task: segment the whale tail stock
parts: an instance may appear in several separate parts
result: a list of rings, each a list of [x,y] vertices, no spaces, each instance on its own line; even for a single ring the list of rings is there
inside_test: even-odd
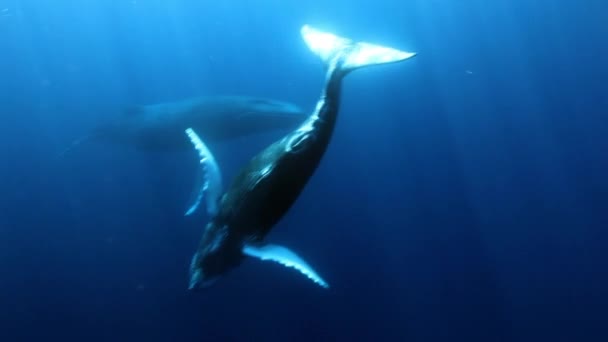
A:
[[[340,69],[346,73],[355,69],[367,66],[399,62],[414,57],[417,53],[407,52],[384,46],[362,42],[358,42],[326,32],[321,31],[305,24],[301,29],[301,33],[304,40],[310,49],[322,59],[324,63],[329,65],[337,59],[341,59]]]

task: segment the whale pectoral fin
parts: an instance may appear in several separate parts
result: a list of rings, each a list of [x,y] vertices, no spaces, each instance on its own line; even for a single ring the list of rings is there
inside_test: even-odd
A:
[[[242,250],[245,255],[258,258],[261,260],[269,260],[274,261],[288,267],[294,268],[317,284],[325,288],[329,288],[329,286],[317,273],[310,265],[294,252],[285,247],[278,245],[270,244],[259,246],[257,246],[246,244]]]
[[[326,63],[330,63],[336,56],[344,56],[344,61],[341,67],[343,70],[347,71],[366,66],[391,63],[405,60],[415,56],[417,53],[402,51],[392,48],[364,42],[358,42],[310,27],[309,25],[304,25],[301,30],[303,38],[310,49],[316,54]]]
[[[192,128],[187,128],[185,132],[194,146],[199,155],[200,161],[199,175],[191,205],[185,214],[187,216],[193,214],[198,208],[203,197],[206,199],[207,211],[210,216],[214,216],[217,212],[219,199],[222,192],[222,176],[218,165],[213,155],[208,148]]]
[[[198,208],[204,196],[205,191],[207,187],[206,180],[206,173],[204,167],[197,168],[194,185],[192,189],[192,192],[188,201],[190,204],[187,211],[183,214],[186,216],[192,215]]]

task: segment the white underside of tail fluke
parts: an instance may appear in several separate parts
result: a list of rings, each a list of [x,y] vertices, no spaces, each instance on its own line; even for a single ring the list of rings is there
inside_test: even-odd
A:
[[[341,67],[348,70],[370,65],[383,64],[397,62],[405,60],[415,56],[417,53],[407,52],[388,47],[362,42],[358,42],[310,27],[309,25],[304,25],[301,30],[303,38],[311,50],[321,57],[322,60],[328,63],[337,56],[343,54],[344,61]]]
[[[212,153],[196,133],[190,127],[185,131],[198,154],[200,159],[199,178],[198,187],[195,191],[193,202],[185,214],[187,216],[192,214],[196,211],[204,197],[206,200],[208,214],[213,216],[217,213],[218,207],[218,202],[222,192],[222,176],[218,165]]]
[[[283,246],[269,244],[267,245],[259,246],[245,245],[243,248],[243,254],[263,260],[271,260],[288,267],[294,268],[317,284],[325,288],[329,288],[329,286],[317,273],[313,268],[294,252]]]

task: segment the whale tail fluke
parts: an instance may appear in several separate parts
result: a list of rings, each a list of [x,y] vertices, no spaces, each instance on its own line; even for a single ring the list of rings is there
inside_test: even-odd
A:
[[[218,165],[213,155],[209,149],[204,143],[193,129],[189,128],[184,130],[199,155],[200,167],[198,171],[197,183],[193,195],[192,203],[186,212],[185,216],[191,215],[196,211],[204,197],[206,201],[207,209],[207,213],[211,216],[215,216],[218,210],[218,202],[222,192],[222,176]]]
[[[315,53],[328,65],[337,58],[342,58],[341,70],[348,71],[367,66],[392,63],[402,61],[414,57],[416,53],[402,51],[392,48],[364,42],[358,42],[310,27],[309,25],[304,25],[301,30],[302,37],[310,49]]]

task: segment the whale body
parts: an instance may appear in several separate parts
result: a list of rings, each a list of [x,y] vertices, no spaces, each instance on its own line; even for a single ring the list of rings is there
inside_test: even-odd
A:
[[[397,62],[412,58],[415,54],[373,44],[357,42],[315,29],[305,25],[300,32],[311,50],[321,57],[327,68],[325,86],[315,109],[299,127],[264,149],[243,166],[226,191],[222,190],[221,171],[208,147],[194,129],[188,128],[185,132],[198,153],[204,180],[197,201],[190,209],[190,213],[196,210],[204,197],[209,220],[205,227],[198,247],[191,260],[189,289],[198,290],[213,284],[220,276],[240,265],[246,257],[250,257],[277,262],[285,266],[293,268],[320,286],[326,288],[330,285],[297,253],[286,247],[265,242],[266,236],[292,206],[320,163],[333,134],[339,110],[342,80],[350,71],[366,66]]]
[[[183,138],[183,131],[188,128],[194,129],[207,141],[223,141],[250,135],[277,130],[291,130],[305,119],[305,112],[297,105],[284,101],[260,97],[233,95],[222,95],[218,96],[206,96],[189,98],[177,101],[129,107],[120,115],[96,127],[87,135],[73,142],[60,156],[86,141],[101,141],[136,147],[141,150],[176,150],[190,148],[189,142]]]

